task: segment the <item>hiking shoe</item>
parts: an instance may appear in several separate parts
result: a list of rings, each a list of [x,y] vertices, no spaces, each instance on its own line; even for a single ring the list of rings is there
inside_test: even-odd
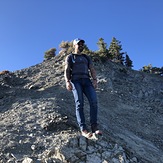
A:
[[[95,133],[97,135],[102,136],[102,131],[100,130],[96,130]]]
[[[92,133],[96,133],[94,134],[98,135],[102,136],[102,131],[97,128],[97,124],[93,124],[91,127],[92,131]]]
[[[93,134],[92,133],[87,131],[88,130],[84,130],[80,132],[83,134],[81,135],[89,139],[91,138]]]

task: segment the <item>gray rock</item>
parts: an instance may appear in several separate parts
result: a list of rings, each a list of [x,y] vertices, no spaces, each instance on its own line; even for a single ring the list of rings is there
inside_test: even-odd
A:
[[[89,140],[81,136],[76,122],[75,113],[74,101],[72,93],[67,91],[65,87],[64,75],[64,60],[65,55],[59,55],[54,58],[43,62],[34,66],[14,72],[5,76],[0,76],[0,162],[38,162],[75,163],[121,163],[163,163],[163,122],[162,116],[163,100],[163,78],[140,72],[129,69],[121,65],[115,63],[109,62],[103,65],[96,63],[95,67],[97,71],[98,85],[97,93],[99,104],[99,126],[103,131],[103,137],[100,139]],[[85,110],[86,120],[89,129],[89,109],[88,102],[85,100]]]

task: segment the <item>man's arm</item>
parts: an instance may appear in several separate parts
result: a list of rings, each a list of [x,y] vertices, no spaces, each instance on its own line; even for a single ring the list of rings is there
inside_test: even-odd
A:
[[[71,80],[71,72],[70,74],[71,71],[70,66],[66,63],[65,67],[65,71],[64,74],[65,80],[66,82]]]
[[[91,76],[93,79],[93,84],[96,89],[97,87],[97,81],[96,72],[92,64],[91,63],[89,67],[91,75]]]
[[[64,74],[66,85],[67,90],[72,90],[72,86],[70,81],[71,79],[71,71],[70,64],[68,62],[68,57],[66,57],[65,65],[65,69]]]

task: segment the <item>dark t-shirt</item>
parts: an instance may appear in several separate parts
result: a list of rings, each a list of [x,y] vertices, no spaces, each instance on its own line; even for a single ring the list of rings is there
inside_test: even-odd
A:
[[[75,80],[83,78],[89,78],[89,68],[92,63],[92,62],[89,56],[87,56],[84,54],[79,54],[81,55],[75,54],[70,54],[67,58],[67,63],[70,64],[71,70],[71,80]]]

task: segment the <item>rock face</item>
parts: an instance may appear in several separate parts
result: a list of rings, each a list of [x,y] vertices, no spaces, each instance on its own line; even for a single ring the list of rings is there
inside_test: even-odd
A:
[[[99,122],[99,127],[103,130],[104,136],[100,139],[88,140],[81,136],[76,122],[74,102],[72,93],[66,90],[63,74],[64,72],[64,55],[59,55],[54,58],[28,68],[10,73],[0,74],[0,162],[4,163],[8,162],[39,163],[45,162],[46,163],[59,162],[72,163],[163,163],[163,77],[148,74],[128,69],[121,65],[115,63],[109,62],[105,64],[99,63],[94,63],[97,71],[98,85],[97,93],[99,104],[99,112],[98,116]],[[89,106],[87,101],[85,101],[85,110],[86,120],[89,125]]]

